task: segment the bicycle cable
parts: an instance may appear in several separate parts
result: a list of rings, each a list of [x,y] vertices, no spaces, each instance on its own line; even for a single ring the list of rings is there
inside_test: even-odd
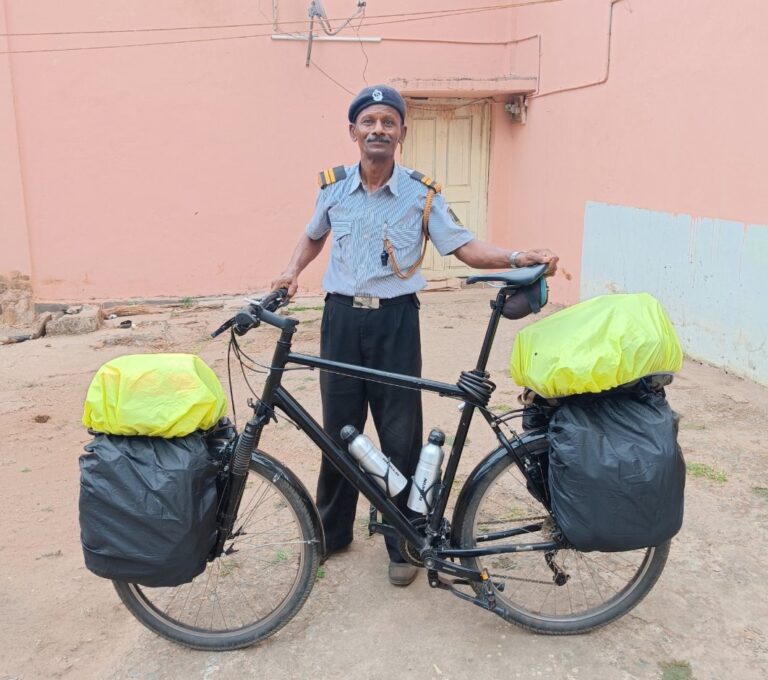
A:
[[[228,351],[228,374],[230,394],[233,407],[233,415],[236,424],[236,415],[230,365],[232,352],[240,365],[243,377],[249,390],[258,403],[262,403],[245,374],[245,370],[264,375],[268,374],[272,370],[285,372],[290,371],[311,371],[316,369],[325,373],[386,385],[391,385],[385,381],[368,377],[350,376],[330,368],[308,367],[300,367],[282,368],[261,363],[250,356],[244,351],[238,342],[233,327],[230,331],[230,341]],[[496,384],[490,380],[487,371],[480,374],[475,370],[462,372],[456,385],[472,399],[472,405],[495,420],[499,418],[488,406],[492,393],[496,388]],[[406,389],[422,392],[421,388],[402,385],[397,385],[402,389]],[[298,429],[302,429],[297,424],[285,415],[280,416]],[[510,434],[519,438],[518,434],[504,422]],[[257,366],[264,370],[256,369],[253,365]],[[273,410],[273,415],[277,418]]]

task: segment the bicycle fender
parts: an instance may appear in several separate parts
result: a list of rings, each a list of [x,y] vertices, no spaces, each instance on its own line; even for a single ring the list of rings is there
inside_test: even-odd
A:
[[[458,519],[466,513],[468,503],[484,479],[499,461],[507,456],[511,455],[507,448],[499,446],[480,461],[468,477],[462,487],[453,513],[452,526],[458,526]],[[524,433],[519,439],[512,442],[513,449],[521,448],[528,444],[533,444],[546,439],[545,431],[537,430]],[[457,545],[455,541],[456,537],[452,536],[452,544]]]
[[[267,469],[276,476],[284,478],[299,494],[310,511],[310,517],[316,534],[319,538],[320,542],[320,552],[321,558],[325,553],[325,537],[323,528],[318,509],[307,489],[299,478],[284,464],[268,454],[258,449],[251,455],[251,461]]]

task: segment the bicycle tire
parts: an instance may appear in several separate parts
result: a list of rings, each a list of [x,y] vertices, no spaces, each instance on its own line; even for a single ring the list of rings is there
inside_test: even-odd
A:
[[[564,585],[555,585],[553,569],[548,565],[542,551],[530,551],[461,559],[463,566],[480,570],[487,568],[493,581],[505,588],[496,594],[497,613],[509,622],[537,633],[552,635],[567,635],[584,633],[606,625],[629,612],[648,594],[657,581],[666,563],[670,546],[668,541],[659,546],[625,553],[582,552],[571,549],[556,551],[554,557],[569,577]],[[488,468],[488,458],[476,469],[487,468],[475,484],[466,500],[457,506],[453,520],[453,542],[461,548],[477,547],[476,536],[488,533],[488,527],[493,523],[495,531],[530,524],[533,518],[544,518],[545,526],[552,526],[549,511],[529,492],[522,474],[511,455],[502,455]],[[524,445],[528,454],[546,454],[548,447],[546,434],[528,436]],[[600,601],[590,606],[583,570],[596,587]],[[513,541],[529,543],[550,538],[546,533],[516,537]],[[606,591],[610,581],[616,581],[615,592],[607,600],[599,590],[602,583]],[[617,564],[627,562],[626,578],[604,565]],[[562,600],[570,597],[570,611],[558,612],[558,591]],[[541,610],[537,611],[528,603],[534,600],[534,587],[539,590],[535,600],[541,600]],[[518,602],[514,598],[522,585],[531,586],[529,594],[521,593]],[[579,577],[584,592],[577,591],[571,581],[575,575]],[[542,611],[551,596],[554,602],[553,611]],[[583,610],[574,610],[574,601],[584,600]],[[481,584],[471,584],[476,593],[482,595]],[[507,586],[516,582],[518,587],[512,594]]]
[[[234,527],[245,530],[225,544],[225,553],[208,564],[206,570],[190,583],[173,588],[149,588],[121,581],[113,581],[114,587],[125,606],[143,625],[168,640],[194,649],[217,651],[232,650],[252,645],[274,634],[289,622],[307,600],[315,581],[320,555],[321,538],[317,536],[312,520],[312,509],[305,498],[290,482],[287,477],[275,473],[275,468],[252,458],[240,512]],[[258,616],[251,599],[251,578],[267,582],[257,596],[279,600],[264,616]],[[229,627],[226,614],[233,615],[232,606],[243,604],[253,612],[254,619],[235,627]],[[265,572],[265,564],[279,576],[292,561],[296,565],[295,574],[282,592],[276,592],[274,576]],[[295,524],[296,536],[291,531],[290,540],[275,540],[275,532],[281,529],[283,519]],[[211,609],[210,623],[201,625],[199,619],[204,606]],[[184,601],[179,613],[173,613],[175,598]],[[253,545],[250,541],[260,536],[267,537],[267,543]],[[187,620],[200,602],[194,622]],[[193,607],[183,621],[190,598]],[[224,627],[214,625],[218,618],[224,623]],[[259,532],[254,534],[255,526],[261,522]],[[213,592],[208,588],[214,579]],[[220,593],[222,583],[227,592]]]

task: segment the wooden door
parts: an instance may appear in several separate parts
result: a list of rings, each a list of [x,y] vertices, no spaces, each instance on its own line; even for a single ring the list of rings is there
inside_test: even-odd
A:
[[[490,108],[488,100],[462,106],[462,100],[408,100],[408,133],[403,148],[403,165],[420,171],[442,184],[442,193],[464,226],[478,238],[484,239],[486,234],[487,196],[489,160]],[[453,256],[443,257],[430,244],[423,266],[424,275],[429,281],[469,275],[473,271]]]

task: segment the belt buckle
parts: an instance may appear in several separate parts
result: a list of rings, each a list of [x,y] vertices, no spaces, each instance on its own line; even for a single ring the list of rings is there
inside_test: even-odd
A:
[[[380,305],[379,304],[379,298],[370,296],[353,296],[352,301],[352,307],[360,309],[378,309]]]

